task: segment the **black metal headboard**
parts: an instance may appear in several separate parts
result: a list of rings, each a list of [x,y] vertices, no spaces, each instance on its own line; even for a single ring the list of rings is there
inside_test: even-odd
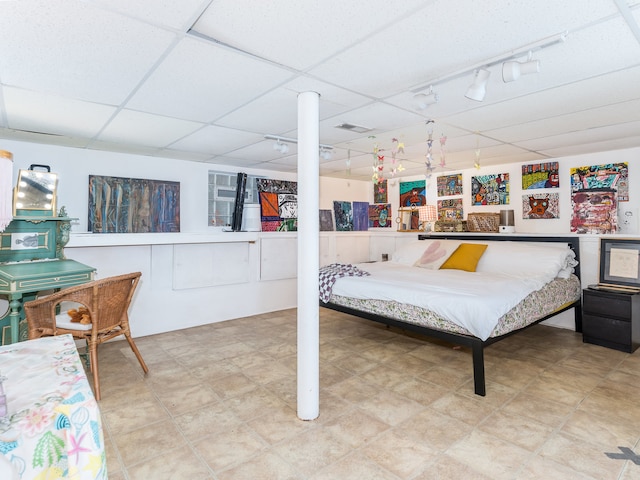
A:
[[[502,241],[525,242],[532,242],[547,243],[552,242],[568,244],[574,252],[578,264],[574,269],[574,274],[580,279],[580,250],[579,246],[580,242],[578,236],[547,236],[533,235],[529,236],[523,235],[468,233],[438,233],[436,234],[423,234],[419,235],[419,240],[434,239],[469,240],[480,241]]]

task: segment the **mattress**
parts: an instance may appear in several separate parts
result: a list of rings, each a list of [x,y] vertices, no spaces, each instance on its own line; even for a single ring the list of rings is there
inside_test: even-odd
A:
[[[525,327],[580,299],[581,291],[580,281],[575,275],[571,275],[567,278],[557,278],[547,283],[539,289],[530,293],[498,319],[488,335],[480,338],[497,337]],[[354,298],[336,294],[332,294],[329,302],[357,310],[387,317],[407,323],[459,334],[478,336],[462,326],[457,324],[426,308],[408,303],[403,303],[393,300]]]

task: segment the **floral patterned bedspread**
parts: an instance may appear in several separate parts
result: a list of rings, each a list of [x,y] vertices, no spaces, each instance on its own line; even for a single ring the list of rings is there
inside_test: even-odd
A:
[[[500,318],[490,337],[496,337],[522,328],[579,299],[581,294],[581,287],[579,279],[574,275],[567,279],[558,278],[547,284],[541,289],[528,295],[525,299]],[[445,331],[467,335],[471,335],[467,330],[423,308],[391,301],[377,300],[355,299],[336,295],[332,295],[329,302],[362,311],[388,317],[408,323]]]
[[[27,341],[0,347],[0,375],[5,378],[3,385],[7,403],[7,416],[0,419],[0,474],[0,478],[43,479],[65,478],[78,479],[107,479],[106,462],[100,413],[89,383],[82,366],[73,338],[69,334]]]

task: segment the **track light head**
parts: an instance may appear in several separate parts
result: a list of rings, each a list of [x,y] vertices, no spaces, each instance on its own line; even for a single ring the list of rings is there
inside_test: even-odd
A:
[[[273,149],[279,151],[283,155],[289,152],[289,148],[288,144],[280,142],[278,139],[274,145],[273,144]]]
[[[428,94],[423,93],[419,93],[415,94],[413,98],[415,104],[415,108],[419,110],[424,110],[430,105],[437,103],[439,99],[439,95],[433,91],[433,86],[430,86]]]
[[[534,73],[538,73],[540,70],[540,64],[539,60],[532,60],[532,54],[530,51],[529,53],[527,61],[522,62],[512,61],[503,62],[502,73],[503,81],[506,83],[514,81],[518,79],[522,75]]]
[[[474,80],[472,84],[468,89],[465,95],[466,97],[475,101],[483,101],[486,93],[486,85],[491,72],[485,69],[476,70]]]
[[[321,148],[320,151],[320,156],[323,160],[327,161],[331,159],[332,158],[332,154],[331,151],[327,149]]]

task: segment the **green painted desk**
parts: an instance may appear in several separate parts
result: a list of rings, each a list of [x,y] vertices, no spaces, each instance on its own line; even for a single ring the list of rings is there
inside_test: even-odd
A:
[[[95,269],[73,260],[56,260],[23,262],[9,264],[0,264],[0,293],[8,297],[10,313],[0,321],[2,328],[2,344],[13,343],[26,339],[26,329],[20,329],[20,322],[23,318],[22,313],[22,302],[34,299],[37,292],[53,289],[58,289],[85,283],[92,280]],[[9,328],[10,335],[6,335]]]
[[[0,320],[1,344],[14,343],[27,338],[27,328],[20,328],[20,324],[23,319],[22,302],[34,299],[38,292],[54,289],[59,289],[85,283],[94,279],[95,268],[65,258],[63,249],[67,242],[71,219],[65,216],[58,217],[33,215],[16,217],[0,235],[0,297],[6,297],[9,303],[9,310]]]

